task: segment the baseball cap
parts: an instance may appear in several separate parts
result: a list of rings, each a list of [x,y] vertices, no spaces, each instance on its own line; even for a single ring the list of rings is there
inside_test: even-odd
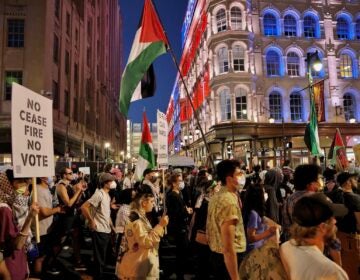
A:
[[[338,204],[332,203],[324,194],[318,193],[320,194],[315,194],[306,196],[298,200],[294,207],[293,214],[293,220],[298,224],[303,227],[311,227],[316,226],[328,220],[332,217],[343,217],[348,213],[348,209],[342,204]]]
[[[358,175],[356,173],[342,172],[341,173],[337,175],[337,181],[341,187],[348,179],[350,179],[352,177],[358,177]]]
[[[101,184],[102,184],[108,181],[115,181],[115,177],[109,173],[103,173],[100,177],[99,181],[100,183]]]

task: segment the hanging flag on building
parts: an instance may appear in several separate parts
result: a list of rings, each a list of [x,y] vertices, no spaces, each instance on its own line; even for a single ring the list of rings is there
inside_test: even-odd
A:
[[[143,12],[139,27],[135,35],[135,37],[125,70],[122,77],[121,84],[119,103],[120,112],[127,116],[130,104],[130,102],[144,98],[153,96],[155,89],[155,77],[152,65],[153,62],[157,57],[166,52],[168,41],[155,9],[151,0],[145,0]]]
[[[324,122],[325,120],[325,110],[324,91],[324,80],[323,80],[313,85],[313,90],[315,106],[317,117],[317,121],[320,122]]]
[[[328,158],[329,160],[330,158],[330,163],[334,165],[335,166],[337,171],[343,171],[348,168],[348,160],[346,154],[346,148],[343,142],[339,129],[336,129],[336,131],[329,151]]]
[[[313,99],[313,94],[311,94],[310,103],[310,121],[307,125],[305,130],[304,141],[306,145],[310,151],[313,156],[316,156],[321,155],[321,151],[319,138],[318,131],[318,125],[316,112],[314,98]]]
[[[142,178],[143,172],[146,168],[154,168],[155,166],[155,159],[153,147],[152,142],[152,137],[150,131],[149,125],[147,119],[145,111],[143,114],[143,125],[142,138],[141,140],[139,154],[136,166],[135,173],[135,179],[139,180]]]

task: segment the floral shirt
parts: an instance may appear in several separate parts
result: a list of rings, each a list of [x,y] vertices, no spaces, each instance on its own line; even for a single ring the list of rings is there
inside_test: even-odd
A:
[[[220,191],[213,196],[210,200],[209,205],[207,218],[206,229],[207,236],[209,243],[210,249],[214,252],[219,253],[223,253],[223,246],[221,238],[221,225],[225,222],[232,220],[236,220],[234,246],[237,253],[246,252],[246,240],[242,216],[239,204],[239,197],[234,193],[228,191],[226,187],[222,187]]]

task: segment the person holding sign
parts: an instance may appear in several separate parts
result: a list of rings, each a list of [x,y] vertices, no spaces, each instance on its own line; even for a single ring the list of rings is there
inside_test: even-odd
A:
[[[7,170],[6,174],[4,173],[0,173],[0,243],[0,249],[3,253],[6,266],[12,279],[27,279],[28,273],[27,259],[25,249],[25,245],[33,218],[40,212],[37,203],[33,203],[30,208],[29,212],[20,230],[15,223],[12,208],[15,197],[15,190],[19,185],[25,181],[23,178],[14,178],[12,170]]]

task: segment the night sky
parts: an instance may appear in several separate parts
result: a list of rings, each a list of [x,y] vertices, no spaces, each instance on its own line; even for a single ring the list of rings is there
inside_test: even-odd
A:
[[[155,60],[154,66],[156,77],[157,88],[154,97],[149,98],[131,103],[128,118],[134,122],[142,122],[142,111],[145,106],[147,117],[150,122],[156,122],[156,111],[158,109],[165,113],[175,80],[177,71],[169,53],[161,56]],[[181,54],[181,29],[187,6],[187,0],[152,0],[156,7],[169,41],[179,62]],[[125,67],[131,48],[136,30],[139,22],[144,0],[119,0],[120,4],[121,12],[123,23],[123,68]]]

